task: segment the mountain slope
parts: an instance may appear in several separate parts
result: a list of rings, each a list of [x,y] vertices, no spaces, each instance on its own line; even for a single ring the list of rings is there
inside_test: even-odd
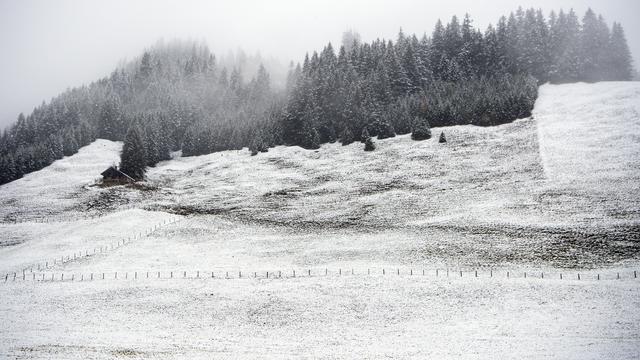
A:
[[[227,151],[203,156],[175,158],[149,170],[146,190],[122,187],[92,188],[85,185],[115,156],[115,143],[101,166],[95,165],[86,176],[84,182],[70,182],[64,176],[54,177],[56,165],[32,176],[41,183],[52,183],[54,189],[65,188],[64,194],[75,194],[72,199],[60,199],[51,189],[33,193],[27,180],[0,188],[0,202],[5,203],[3,218],[11,218],[19,208],[29,216],[43,209],[62,217],[66,214],[79,215],[78,211],[102,214],[133,206],[149,210],[199,216],[186,221],[183,229],[124,251],[123,257],[108,259],[94,267],[178,266],[188,263],[201,268],[261,264],[263,257],[248,255],[256,251],[291,251],[290,255],[269,260],[281,265],[321,264],[327,261],[387,264],[424,263],[463,266],[599,266],[637,257],[639,232],[637,164],[638,143],[635,139],[638,119],[633,110],[640,99],[638,82],[543,86],[532,118],[494,127],[455,126],[434,129],[434,139],[415,143],[407,135],[378,141],[376,152],[364,152],[360,143],[344,146],[329,144],[314,152],[295,147],[279,147],[253,157],[246,151]],[[601,162],[580,173],[580,181],[567,177],[592,162],[596,151]],[[21,235],[12,231],[12,244],[36,235],[30,231]],[[161,252],[150,264],[143,255],[174,247],[175,252]],[[449,141],[441,145],[436,140],[442,130]],[[106,142],[100,141],[80,153],[92,151]],[[122,261],[130,250],[135,261]],[[290,241],[278,244],[279,233]],[[88,161],[73,157],[62,162]],[[226,253],[235,254],[232,260],[225,260]],[[215,251],[217,256],[198,256]],[[184,254],[176,258],[166,257],[176,253]]]
[[[500,358],[511,359],[568,358],[635,359],[640,342],[640,288],[633,272],[637,267],[638,194],[632,191],[637,170],[631,169],[639,145],[634,139],[638,116],[631,109],[640,101],[640,83],[544,86],[532,118],[492,128],[461,126],[434,129],[434,139],[417,143],[405,137],[377,141],[377,151],[364,153],[362,144],[324,146],[317,152],[282,146],[253,157],[245,150],[169,160],[150,170],[146,187],[85,188],[103,167],[88,155],[106,145],[104,161],[116,154],[120,144],[98,141],[60,164],[83,163],[83,168],[54,166],[30,175],[34,179],[0,187],[4,218],[22,208],[26,216],[49,206],[56,215],[49,223],[0,224],[0,239],[14,239],[0,247],[0,273],[18,271],[17,279],[0,284],[0,312],[4,326],[0,328],[0,358],[108,359],[129,356],[146,359],[209,358],[213,357],[246,358],[350,358],[354,352],[364,358]],[[23,282],[19,270],[47,259],[120,240],[177,216],[165,212],[182,213],[181,220],[112,250],[27,273]],[[595,164],[576,179],[571,177],[572,166],[580,170],[594,157],[607,158],[606,167]],[[59,200],[55,193],[34,191],[35,183],[51,183],[49,190],[78,195],[72,200]],[[81,211],[97,201],[99,218],[85,219]],[[440,145],[435,139],[444,130],[450,142]],[[593,143],[584,137],[617,139]],[[83,218],[61,220],[66,214]],[[607,117],[592,116],[606,110]],[[601,123],[596,132],[587,129]]]

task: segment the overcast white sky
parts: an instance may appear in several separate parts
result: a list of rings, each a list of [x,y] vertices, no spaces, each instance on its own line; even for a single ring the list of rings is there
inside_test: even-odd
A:
[[[240,47],[249,52],[260,51],[262,55],[277,57],[284,62],[301,60],[306,51],[318,50],[329,41],[339,45],[343,31],[350,28],[358,31],[366,41],[376,38],[395,38],[400,27],[407,33],[430,33],[438,17],[446,20],[455,14],[461,16],[467,11],[481,29],[519,6],[541,8],[545,11],[574,8],[580,17],[589,6],[603,15],[609,23],[617,21],[623,24],[636,64],[640,64],[640,0],[526,0],[518,1],[496,0],[491,1],[463,0],[434,1],[416,0],[367,1],[327,0],[318,1],[290,0],[177,1],[155,0],[136,1],[130,0],[0,0],[0,127],[13,122],[19,112],[29,113],[36,105],[70,87],[81,85],[106,75],[123,59],[135,57],[159,39],[188,38],[206,41],[216,54]]]

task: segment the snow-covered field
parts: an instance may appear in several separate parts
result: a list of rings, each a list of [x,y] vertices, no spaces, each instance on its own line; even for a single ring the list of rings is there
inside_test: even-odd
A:
[[[146,189],[91,187],[99,173],[117,160],[121,144],[100,140],[49,167],[0,188],[0,323],[0,358],[489,358],[634,359],[640,357],[640,279],[633,279],[640,252],[640,82],[543,86],[532,118],[490,128],[462,126],[433,129],[434,139],[417,143],[404,136],[377,141],[374,153],[362,152],[362,144],[327,144],[317,151],[282,146],[251,158],[246,149],[167,161],[150,170]],[[65,272],[67,281],[34,281],[21,281],[21,270],[51,259],[111,245],[159,225],[164,225],[122,246],[50,267],[43,273],[57,279]],[[82,275],[120,272],[119,280],[76,281]],[[434,277],[435,269],[464,270],[465,277]],[[281,279],[245,278],[268,271],[288,273]],[[188,271],[190,279],[166,279],[169,272]],[[196,272],[217,274],[217,279],[193,279]],[[316,276],[291,278],[293,269],[303,274],[310,268]],[[14,219],[46,219],[50,222],[10,223]],[[441,130],[447,135],[447,145],[436,142]],[[20,275],[4,284],[4,273]],[[402,273],[381,275],[381,268]],[[229,270],[232,279],[218,279]],[[152,279],[159,270],[163,279]],[[423,268],[429,276],[418,276]],[[141,279],[130,279],[136,271]]]
[[[343,276],[278,280],[221,280],[99,281],[79,283],[23,283],[0,287],[2,325],[0,358],[76,359],[202,359],[233,358],[265,359],[300,358],[350,359],[355,358],[426,359],[637,359],[639,354],[640,294],[637,281],[580,282],[563,280],[434,279],[430,277]]]

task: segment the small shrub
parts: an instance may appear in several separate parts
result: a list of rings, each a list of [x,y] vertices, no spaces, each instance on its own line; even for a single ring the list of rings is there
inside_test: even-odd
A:
[[[370,137],[365,141],[365,145],[364,150],[367,151],[372,151],[376,149],[375,145],[371,137]]]

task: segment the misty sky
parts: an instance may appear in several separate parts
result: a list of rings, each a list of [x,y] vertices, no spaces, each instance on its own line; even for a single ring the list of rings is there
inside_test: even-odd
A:
[[[143,1],[105,0],[0,0],[0,127],[14,122],[19,112],[29,113],[35,106],[68,88],[86,83],[109,74],[121,60],[138,56],[144,49],[160,39],[186,38],[205,41],[215,53],[225,53],[240,47],[250,53],[258,51],[265,57],[276,57],[286,64],[290,60],[301,61],[306,51],[320,50],[328,41],[339,46],[342,33],[347,29],[355,29],[367,41],[380,37],[394,40],[400,27],[407,33],[430,34],[437,19],[448,20],[453,14],[461,16],[468,12],[481,29],[519,6],[542,8],[547,15],[550,10],[574,8],[581,18],[588,6],[603,15],[609,23],[616,21],[623,23],[636,66],[640,63],[640,22],[636,20],[640,12],[640,0],[561,0],[485,1],[463,0],[433,1],[418,0],[368,1],[329,0],[317,1],[290,0],[180,1],[149,0]]]

